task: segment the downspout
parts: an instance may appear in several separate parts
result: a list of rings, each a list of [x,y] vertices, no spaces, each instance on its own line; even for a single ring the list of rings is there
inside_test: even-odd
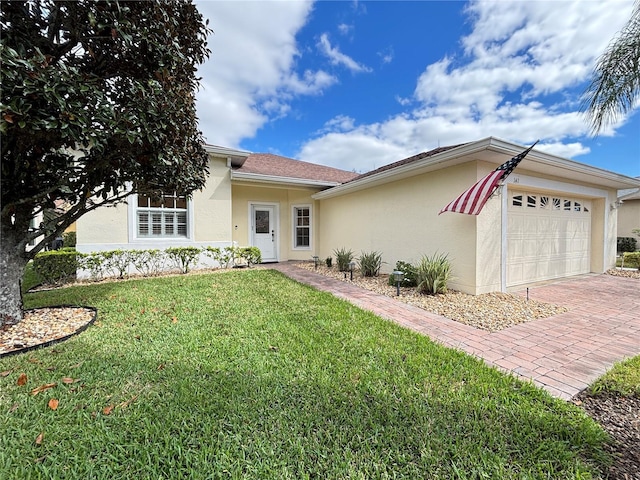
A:
[[[507,219],[508,193],[506,184],[502,185],[501,206],[501,292],[505,293],[507,290],[507,225],[508,217]]]

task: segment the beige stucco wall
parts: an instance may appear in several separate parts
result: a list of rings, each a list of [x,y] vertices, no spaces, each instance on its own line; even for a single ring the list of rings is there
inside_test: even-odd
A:
[[[83,245],[120,244],[126,244],[128,241],[128,232],[127,211],[128,207],[125,203],[112,207],[101,207],[86,214],[79,219],[76,226],[77,246],[78,250],[85,251],[81,248]],[[91,251],[90,247],[87,251]]]
[[[181,246],[194,245],[202,247],[207,245],[218,246],[231,244],[231,185],[230,174],[226,159],[210,156],[208,180],[204,188],[194,193],[189,205],[190,238],[186,239],[136,239],[133,233],[135,223],[132,213],[133,209],[124,203],[113,207],[101,207],[81,217],[77,223],[77,249],[86,252],[115,249],[140,249],[155,248],[162,249],[172,246]]]
[[[453,266],[453,279],[450,284],[451,288],[476,294],[476,217],[449,213],[438,215],[439,210],[477,180],[478,171],[474,162],[412,177],[337,197],[320,200],[321,215],[320,226],[320,257],[333,256],[333,250],[340,248],[352,249],[357,256],[364,252],[379,251],[384,260],[383,272],[390,272],[394,269],[396,261],[418,262],[422,256],[438,253],[448,254]],[[483,239],[490,243],[489,235],[483,230]]]
[[[640,228],[640,199],[635,200],[626,200],[617,208],[618,219],[617,236],[622,237],[632,237],[638,239],[638,247],[640,250],[640,239],[631,231],[635,228]]]
[[[312,256],[316,254],[318,242],[319,203],[310,197],[319,190],[300,187],[272,187],[257,183],[250,183],[234,182],[232,186],[232,239],[241,246],[251,245],[250,218],[250,204],[272,204],[277,206],[278,216],[277,232],[278,238],[278,252],[277,256],[279,261],[298,260],[311,260]],[[311,209],[311,247],[294,249],[293,230],[293,206],[309,205]]]
[[[191,204],[193,210],[194,242],[229,242],[232,236],[231,221],[231,187],[230,172],[225,159],[211,158],[209,164],[210,175],[205,186],[201,191],[194,192]]]
[[[508,219],[502,192],[491,197],[478,217],[452,213],[437,214],[441,208],[474,183],[495,168],[494,164],[478,161],[415,176],[336,197],[321,199],[320,249],[319,254],[322,258],[330,256],[336,248],[350,248],[356,253],[375,250],[381,252],[386,263],[383,270],[388,273],[393,269],[397,260],[416,262],[425,254],[447,253],[452,261],[454,278],[450,283],[450,288],[473,294],[500,291],[507,282],[503,277],[503,265],[506,260],[506,244],[503,240],[503,218]],[[562,178],[521,170],[509,177],[512,183],[510,187],[535,192],[554,192],[591,200],[591,272],[602,273],[615,264],[615,241],[616,215],[608,207],[615,199],[616,191],[596,185],[575,183]]]

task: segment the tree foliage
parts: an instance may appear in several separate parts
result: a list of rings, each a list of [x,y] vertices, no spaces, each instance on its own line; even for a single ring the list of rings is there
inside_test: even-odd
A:
[[[209,31],[192,0],[149,0],[143,1],[87,0],[70,1],[48,0],[10,1],[2,1],[0,12],[1,96],[0,115],[1,151],[1,277],[0,298],[4,304],[11,295],[3,286],[13,281],[12,269],[22,266],[52,239],[85,213],[100,206],[120,202],[131,192],[154,194],[176,191],[188,195],[203,186],[207,175],[207,157],[202,136],[198,130],[194,96],[199,84],[195,68],[210,55],[205,42]],[[31,229],[29,224],[34,215],[57,208],[57,215],[47,215],[42,223]],[[25,252],[26,244],[43,235],[43,239],[29,252]],[[0,310],[0,324],[12,315]]]
[[[631,18],[623,29],[609,45],[607,49],[599,59],[594,70],[593,78],[585,93],[583,107],[591,124],[592,131],[597,134],[603,127],[612,123],[632,110],[640,98],[640,0],[636,0]]]
[[[4,2],[1,11],[2,98],[0,125],[2,136],[2,227],[27,232],[26,225],[36,212],[65,203],[67,211],[51,220],[56,223],[24,235],[23,244],[43,233],[57,234],[84,213],[100,204],[117,202],[129,191],[179,191],[186,194],[204,186],[207,160],[201,134],[197,128],[194,94],[197,87],[196,67],[207,58],[206,37],[208,31],[199,12],[191,2],[177,0],[133,1],[76,1],[34,0]]]

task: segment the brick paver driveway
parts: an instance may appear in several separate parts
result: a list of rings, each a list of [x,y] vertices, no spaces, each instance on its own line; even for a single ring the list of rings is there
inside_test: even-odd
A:
[[[480,330],[366,290],[349,283],[325,277],[287,263],[279,263],[272,267],[298,281],[326,291],[406,327],[426,335],[444,345],[462,350],[481,358],[488,364],[530,380],[559,398],[569,399],[585,388],[619,360],[640,354],[640,280],[604,275],[590,275],[529,288],[529,298],[568,307],[567,313],[518,325],[493,333]]]

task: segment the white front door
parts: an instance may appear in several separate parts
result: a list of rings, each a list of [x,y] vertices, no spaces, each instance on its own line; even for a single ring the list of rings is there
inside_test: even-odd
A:
[[[277,236],[276,207],[273,205],[252,205],[251,210],[251,217],[252,245],[260,249],[263,262],[273,262],[278,261],[277,254],[277,248],[278,240]]]

